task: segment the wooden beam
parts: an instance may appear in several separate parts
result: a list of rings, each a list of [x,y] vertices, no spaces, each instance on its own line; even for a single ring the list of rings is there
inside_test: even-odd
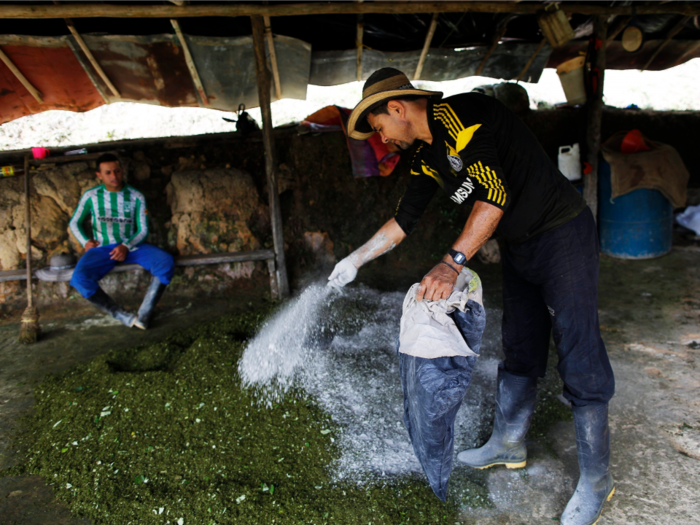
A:
[[[598,158],[600,149],[603,105],[604,76],[606,61],[607,33],[607,15],[597,15],[594,20],[593,43],[586,61],[591,63],[590,77],[594,82],[586,104],[587,114],[586,143],[586,159],[592,168],[592,172],[584,176],[584,198],[593,213],[593,217],[597,222],[598,198],[598,172],[599,162]]]
[[[683,28],[690,19],[690,16],[685,16],[670,30],[666,38],[659,46],[655,51],[641,70],[642,71],[646,70],[653,62],[661,51]]]
[[[627,27],[632,18],[631,16],[625,16],[621,17],[614,21],[615,24],[613,28],[609,33],[607,37],[607,43],[610,44],[619,34],[621,32]]]
[[[80,34],[79,34],[70,18],[66,18],[65,22],[69,30],[78,43],[95,70],[105,83],[114,96],[118,98],[121,98],[120,92],[118,91],[97,61]],[[55,6],[59,8],[63,6]],[[1,12],[0,17],[2,17]]]
[[[428,52],[436,29],[439,16],[439,13],[434,13],[429,28],[428,32],[425,39],[423,48],[412,80],[419,80],[421,75]]]
[[[175,5],[79,3],[54,5],[30,4],[0,4],[0,18],[7,19],[106,18],[182,18],[190,17],[287,16],[382,13],[386,14],[455,13],[471,12],[482,13],[534,14],[543,10],[544,4],[506,1],[476,2],[450,1],[376,1],[363,3],[349,2],[321,2],[265,4],[261,3],[226,3],[210,4],[198,2],[190,5],[180,6]],[[609,6],[593,3],[561,2],[560,7],[564,12],[592,15],[602,14],[619,15],[679,14],[692,16],[700,14],[700,2],[656,2],[639,5],[621,5]]]
[[[362,81],[363,61],[363,41],[364,29],[363,16],[361,13],[358,17],[356,29],[356,81]]]
[[[19,81],[29,92],[35,99],[39,104],[43,104],[43,98],[41,93],[32,85],[15,65],[7,55],[0,49],[0,58],[15,76]]]
[[[501,26],[494,35],[492,41],[490,48],[487,51],[484,57],[474,73],[474,76],[479,76],[483,70],[490,57],[505,34],[507,30],[507,26],[510,21],[513,17],[513,15],[507,15],[503,20]]]
[[[523,69],[516,79],[516,81],[522,80],[530,67],[544,46],[547,42],[547,38],[543,38],[538,46],[525,65]]]
[[[76,59],[79,63],[92,83],[98,93],[107,105],[111,102],[104,90],[98,81],[92,69],[88,64],[80,53],[78,49],[71,39],[67,39],[66,41],[69,47],[72,51]]]
[[[194,62],[184,35],[176,19],[171,19],[170,21],[172,26],[175,31],[183,50],[186,63],[191,77],[200,97],[202,106],[209,106],[210,103]]]
[[[262,16],[251,16],[256,73],[258,86],[259,101],[263,122],[263,139],[265,154],[265,163],[274,248],[276,256],[277,283],[280,297],[284,298],[289,296],[289,284],[287,275],[284,248],[283,227],[277,180],[277,162],[271,115],[270,84],[270,73],[268,69],[265,51],[264,22]]]
[[[273,35],[271,29],[271,21],[269,16],[264,16],[263,18],[265,26],[265,36],[269,53],[276,96],[276,100],[281,100],[282,98],[281,85],[274,41]]]

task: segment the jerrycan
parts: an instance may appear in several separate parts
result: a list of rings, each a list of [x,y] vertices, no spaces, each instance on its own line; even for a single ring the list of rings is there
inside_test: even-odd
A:
[[[571,181],[581,180],[582,176],[580,157],[580,151],[579,144],[576,143],[572,145],[560,146],[558,154],[558,168],[567,179]]]

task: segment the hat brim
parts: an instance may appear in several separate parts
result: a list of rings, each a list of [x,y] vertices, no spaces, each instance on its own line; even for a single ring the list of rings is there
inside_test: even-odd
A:
[[[377,106],[388,100],[395,99],[407,96],[421,96],[441,98],[444,93],[417,89],[398,89],[394,90],[383,91],[369,96],[363,99],[352,111],[348,121],[348,137],[358,140],[366,140],[375,133],[367,121],[366,117],[369,112]]]

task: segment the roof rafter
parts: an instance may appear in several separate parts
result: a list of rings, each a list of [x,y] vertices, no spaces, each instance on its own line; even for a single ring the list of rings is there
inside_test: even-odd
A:
[[[391,14],[414,13],[470,12],[493,13],[534,14],[544,10],[544,3],[533,3],[504,1],[478,2],[444,1],[373,1],[369,2],[315,2],[268,5],[260,3],[244,3],[212,4],[199,3],[181,6],[176,5],[122,4],[91,4],[85,3],[50,5],[6,4],[0,5],[0,18],[11,19],[94,18],[179,18],[216,16],[231,17],[259,15],[264,16],[284,16],[385,13]],[[623,5],[607,6],[590,3],[561,2],[560,8],[567,13],[591,14],[639,15],[648,14],[680,14],[688,16],[700,14],[700,2],[669,2],[622,6]]]

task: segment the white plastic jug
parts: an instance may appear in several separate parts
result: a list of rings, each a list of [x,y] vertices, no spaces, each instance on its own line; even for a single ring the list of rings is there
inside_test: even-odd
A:
[[[568,146],[562,146],[559,148],[558,159],[558,168],[569,181],[576,181],[582,179],[582,173],[580,161],[580,152],[579,143]]]

